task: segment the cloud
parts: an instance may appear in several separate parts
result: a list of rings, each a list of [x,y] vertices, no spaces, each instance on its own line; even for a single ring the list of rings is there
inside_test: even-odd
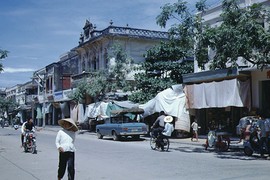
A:
[[[1,73],[13,73],[28,72],[32,72],[36,70],[29,68],[16,68],[4,67],[4,71]]]

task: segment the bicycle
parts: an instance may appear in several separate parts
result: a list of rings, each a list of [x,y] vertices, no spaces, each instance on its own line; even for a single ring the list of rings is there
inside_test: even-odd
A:
[[[150,146],[152,150],[161,149],[163,151],[168,151],[169,149],[170,142],[168,137],[161,134],[156,137],[153,133],[151,133],[150,142]]]

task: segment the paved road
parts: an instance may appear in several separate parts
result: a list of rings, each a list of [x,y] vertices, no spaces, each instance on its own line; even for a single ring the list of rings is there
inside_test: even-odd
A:
[[[172,139],[171,150],[167,152],[152,151],[149,146],[149,142],[147,138],[143,138],[139,141],[129,141],[115,142],[108,138],[99,141],[94,134],[82,131],[77,137],[76,144],[77,149],[76,156],[76,179],[81,180],[97,180],[101,179],[110,180],[127,180],[147,179],[152,180],[161,179],[161,180],[188,179],[261,179],[259,180],[269,179],[269,165],[270,161],[256,157],[246,157],[240,149],[232,149],[228,152],[220,153],[214,152],[213,150],[205,151],[201,144],[205,141],[201,138],[199,142],[191,142],[190,139]],[[16,179],[39,180],[56,179],[56,174],[58,159],[58,155],[54,143],[56,133],[59,128],[51,127],[47,127],[37,133],[38,147],[38,154],[24,153],[19,146],[19,132],[10,128],[0,129],[0,164],[1,180],[12,180]]]

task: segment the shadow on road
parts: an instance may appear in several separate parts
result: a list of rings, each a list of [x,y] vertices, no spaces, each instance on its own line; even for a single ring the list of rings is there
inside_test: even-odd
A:
[[[262,158],[258,155],[257,154],[253,154],[253,156],[246,156],[243,151],[242,149],[230,149],[226,152],[222,152],[216,151],[217,150],[210,148],[212,149],[205,150],[204,147],[200,147],[184,146],[180,146],[182,147],[171,148],[169,149],[173,149],[172,150],[181,152],[186,153],[214,153],[217,158],[223,159],[248,160],[265,160],[266,158],[267,157]]]

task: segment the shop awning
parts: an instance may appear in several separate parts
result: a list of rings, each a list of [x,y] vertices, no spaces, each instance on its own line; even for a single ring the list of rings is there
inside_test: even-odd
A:
[[[248,77],[249,75],[242,72],[240,73],[237,68],[233,68],[229,69],[221,69],[209,71],[205,71],[194,73],[187,74],[183,74],[183,83],[186,84],[190,84],[206,82],[217,81],[227,80],[231,79],[244,77]]]
[[[225,80],[217,82],[202,83],[200,84],[186,85],[184,89],[186,96],[186,101],[187,109],[192,109],[213,108],[219,108],[232,106],[239,107],[251,107],[250,80],[245,81],[241,81],[235,78],[230,80]]]

